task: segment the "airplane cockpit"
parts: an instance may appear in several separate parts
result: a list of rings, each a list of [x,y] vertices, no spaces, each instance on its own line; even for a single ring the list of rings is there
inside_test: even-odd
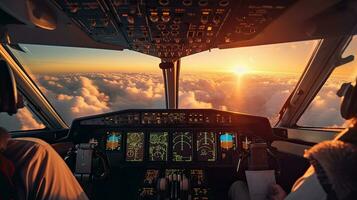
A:
[[[89,143],[96,146],[102,152],[106,152],[106,158],[109,166],[99,165],[99,172],[95,173],[107,177],[106,168],[116,169],[109,176],[114,176],[111,181],[127,199],[135,199],[139,193],[143,199],[150,198],[159,194],[162,198],[187,199],[189,195],[194,199],[211,198],[215,199],[226,198],[229,187],[238,175],[240,165],[239,160],[246,162],[245,155],[249,151],[248,146],[257,145],[257,150],[267,148],[266,142],[271,140],[271,130],[269,122],[265,118],[207,109],[164,110],[160,109],[140,110],[134,109],[91,117],[85,117],[74,121],[71,128],[71,134],[77,143],[84,143],[90,141]],[[259,161],[251,167],[258,169],[268,168],[268,163]],[[219,183],[219,187],[215,184]]]
[[[348,127],[353,108],[343,100],[356,87],[357,63],[354,58],[357,52],[357,2],[348,0],[106,0],[0,0],[0,73],[7,67],[11,73],[0,81],[3,85],[8,78],[14,82],[19,101],[23,99],[23,104],[13,111],[2,111],[6,96],[13,87],[0,87],[0,126],[8,130],[12,138],[36,138],[46,141],[56,150],[90,199],[159,200],[200,200],[231,199],[231,187],[237,180],[246,182],[249,189],[250,199],[266,199],[268,185],[278,183],[286,191],[290,191],[296,181],[311,165],[304,152],[320,142],[334,139],[336,135]]]

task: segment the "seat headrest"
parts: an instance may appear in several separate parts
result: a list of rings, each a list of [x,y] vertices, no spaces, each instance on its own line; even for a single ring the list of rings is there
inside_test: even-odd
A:
[[[10,114],[14,114],[17,112],[18,104],[18,97],[16,83],[15,78],[12,72],[12,71],[5,61],[0,59],[0,112],[6,112]]]
[[[341,97],[343,96],[343,101],[342,101],[340,110],[341,114],[342,117],[347,120],[357,117],[357,79],[355,85],[352,85],[352,83],[344,83],[341,87],[339,91],[338,90],[337,95]]]

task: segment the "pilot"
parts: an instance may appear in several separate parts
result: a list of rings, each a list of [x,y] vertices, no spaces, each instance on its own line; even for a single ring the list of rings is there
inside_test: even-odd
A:
[[[9,170],[1,170],[0,173],[2,177],[8,177],[7,183],[5,186],[9,189],[5,190],[3,186],[0,195],[0,199],[35,199],[58,200],[62,199],[71,200],[87,200],[88,198],[68,167],[64,161],[50,145],[42,140],[34,138],[22,138],[10,139],[8,132],[4,128],[0,127],[0,145],[4,154],[0,156],[1,167]],[[13,174],[13,170],[15,170],[15,175]]]
[[[343,131],[333,141],[327,141],[317,144],[305,152],[304,157],[310,161],[310,166],[303,176],[296,181],[292,188],[291,192],[288,194],[283,190],[281,186],[277,184],[271,185],[267,199],[278,200],[286,199],[290,200],[311,199],[329,199],[348,200],[357,199],[357,80],[354,88],[351,84],[345,95],[341,107],[341,115],[350,122],[350,127]],[[229,192],[229,196],[231,200],[243,200],[250,199],[247,184],[241,181],[237,181],[231,185]]]
[[[16,138],[12,139],[10,135],[6,129],[0,127],[0,200],[13,199],[36,199],[57,200],[61,199],[72,200],[87,200],[88,198],[68,167],[64,161],[52,147],[52,146],[42,140],[34,138]],[[21,98],[13,98],[18,93],[12,88],[16,88],[16,84],[13,78],[12,72],[5,62],[0,59],[0,112],[12,112],[17,110],[21,105]]]

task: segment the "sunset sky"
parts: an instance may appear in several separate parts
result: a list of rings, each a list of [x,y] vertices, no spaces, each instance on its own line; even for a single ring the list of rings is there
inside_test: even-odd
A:
[[[160,72],[158,66],[160,59],[154,57],[128,50],[120,51],[78,48],[41,46],[35,45],[21,45],[27,53],[16,52],[22,63],[28,67],[34,73],[80,72],[118,72],[122,71],[127,72]],[[182,58],[182,72],[231,72],[238,68],[242,68],[250,72],[254,71],[294,73],[301,73],[312,53],[316,45],[317,41],[304,41],[298,42],[249,47],[230,49],[215,49]],[[357,50],[357,48],[352,49]]]
[[[318,41],[302,41],[288,43],[229,49],[214,49],[182,58],[182,72],[233,72],[242,68],[247,72],[298,73],[302,72]],[[161,59],[129,50],[119,51],[79,48],[42,46],[34,45],[21,45],[27,53],[15,52],[23,64],[27,66],[34,73],[82,72],[155,72],[160,73],[158,65]],[[357,43],[355,39],[349,48],[347,53],[355,53],[357,50]],[[350,73],[355,67],[345,67],[340,73]]]

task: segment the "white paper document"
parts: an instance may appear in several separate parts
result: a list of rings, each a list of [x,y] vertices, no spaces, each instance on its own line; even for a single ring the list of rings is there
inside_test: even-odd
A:
[[[250,197],[251,200],[266,200],[271,185],[276,183],[275,176],[275,171],[273,170],[263,170],[259,171],[245,171]]]

